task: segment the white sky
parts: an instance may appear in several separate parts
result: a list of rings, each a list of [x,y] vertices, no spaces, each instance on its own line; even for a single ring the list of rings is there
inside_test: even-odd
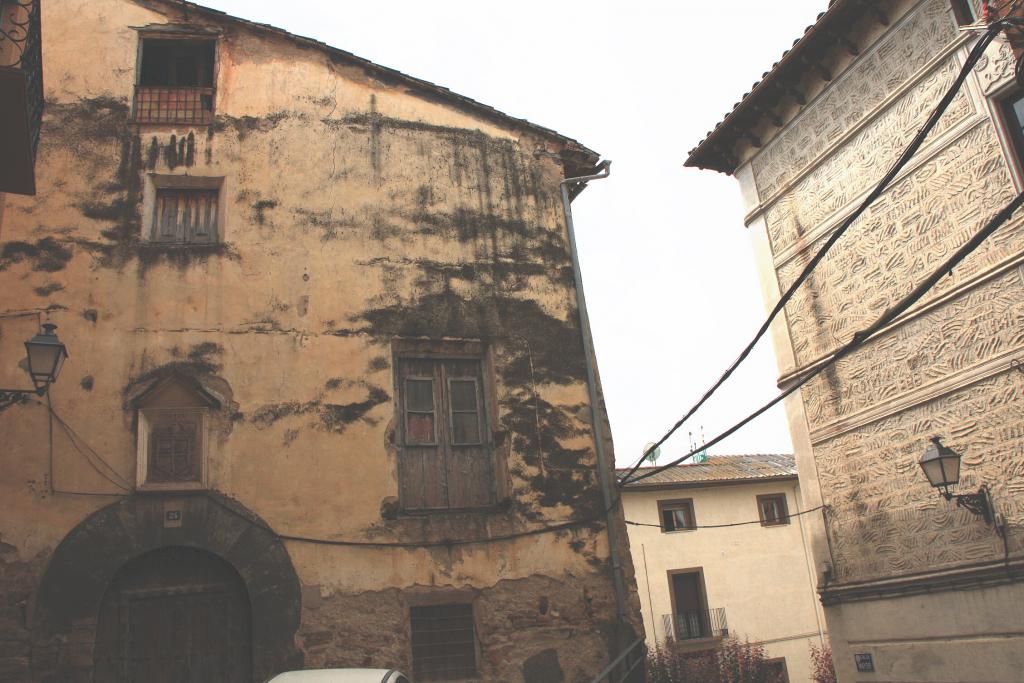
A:
[[[735,179],[717,173],[683,168],[688,153],[825,8],[828,0],[636,1],[541,2],[537,0],[498,3],[474,0],[343,2],[327,0],[200,0],[201,4],[307,36],[434,83],[576,139],[614,161],[611,178],[593,183],[573,204],[587,300],[620,467],[637,459],[646,443],[658,439],[718,377],[766,316]],[[777,369],[768,337],[719,393],[663,448],[661,462],[688,452],[688,430],[710,438],[776,394]],[[791,452],[791,444],[781,405],[718,446],[711,453]]]

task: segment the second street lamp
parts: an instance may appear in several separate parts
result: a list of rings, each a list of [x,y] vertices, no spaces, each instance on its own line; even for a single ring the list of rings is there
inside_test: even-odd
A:
[[[961,455],[943,444],[939,436],[933,436],[932,441],[919,461],[920,466],[932,486],[940,489],[943,496],[948,500],[956,499],[958,506],[984,518],[987,524],[993,522],[993,508],[987,486],[983,484],[977,493],[963,494],[952,494],[949,488],[958,484],[960,476],[960,467]]]

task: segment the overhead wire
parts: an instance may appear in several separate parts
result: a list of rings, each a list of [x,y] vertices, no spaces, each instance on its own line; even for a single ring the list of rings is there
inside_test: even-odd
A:
[[[42,401],[34,400],[36,404],[44,406],[47,410],[49,421],[48,435],[49,445],[49,487],[51,493],[56,493],[82,495],[124,495],[120,493],[108,492],[83,492],[58,490],[56,487],[53,455],[54,451],[53,428],[54,419],[61,426],[75,450],[83,457],[93,470],[103,478],[126,493],[131,493],[130,483],[111,465],[96,452],[53,408],[49,393],[47,392],[45,405]],[[94,462],[94,458],[106,468],[106,473]],[[92,455],[87,454],[83,449],[83,445]]]
[[[953,84],[947,90],[924,124],[887,172],[856,208],[829,236],[782,295],[752,339],[725,371],[692,407],[658,440],[648,447],[640,458],[619,481],[626,480],[634,474],[656,449],[666,442],[687,420],[695,414],[728,379],[743,362],[767,331],[774,320],[834,245],[871,204],[878,198],[918,150],[957,94],[968,76],[991,42],[1003,29],[1018,25],[1019,21],[1007,19],[998,21],[991,24],[970,52]]]
[[[477,538],[449,539],[422,542],[412,541],[378,541],[334,539],[293,534],[281,533],[262,522],[256,522],[258,526],[279,539],[327,546],[393,548],[402,549],[416,549],[459,546],[483,544],[571,530],[578,527],[604,523],[603,517],[609,512],[622,503],[620,497],[607,509],[597,514],[583,518],[522,531]],[[209,500],[236,515],[248,520],[254,521],[214,496],[208,496]]]
[[[762,519],[748,521],[710,525],[695,525],[681,528],[678,530],[689,530],[719,528],[723,528],[756,524],[764,524]],[[821,510],[827,507],[829,507],[823,504],[818,506],[792,514],[788,514],[784,516],[786,520]],[[663,528],[662,524],[655,524],[624,520],[627,525],[647,527]]]
[[[953,268],[972,252],[1005,222],[1024,202],[1024,191],[1015,197],[969,240],[949,257],[909,294],[887,310],[870,326],[854,334],[852,340],[794,381],[787,389],[752,413],[699,448],[662,466],[651,468],[636,476],[621,478],[619,486],[648,478],[679,464],[697,453],[718,443],[784,399],[823,371],[854,351],[901,315],[924,296],[941,278],[952,272]]]

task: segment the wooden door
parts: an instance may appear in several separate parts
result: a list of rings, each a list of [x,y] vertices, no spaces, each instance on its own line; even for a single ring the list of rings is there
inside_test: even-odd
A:
[[[106,592],[100,610],[95,658],[96,680],[126,682],[181,683],[212,681],[239,683],[251,681],[251,621],[249,600],[244,584],[230,565],[210,554],[193,548],[171,547],[148,553],[127,564],[118,574]]]

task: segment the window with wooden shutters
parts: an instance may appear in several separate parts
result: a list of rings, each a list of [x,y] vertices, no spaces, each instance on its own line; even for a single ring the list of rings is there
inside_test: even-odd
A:
[[[217,242],[217,229],[219,189],[156,188],[152,241],[182,244],[200,244]]]
[[[401,436],[399,465],[400,499],[405,510],[431,510],[484,507],[496,504],[493,452],[487,418],[481,359],[423,358],[399,358],[397,363]]]
[[[477,677],[475,631],[472,604],[439,604],[439,605],[415,606],[410,608],[413,664],[413,678],[418,681],[441,680],[456,680]]]

